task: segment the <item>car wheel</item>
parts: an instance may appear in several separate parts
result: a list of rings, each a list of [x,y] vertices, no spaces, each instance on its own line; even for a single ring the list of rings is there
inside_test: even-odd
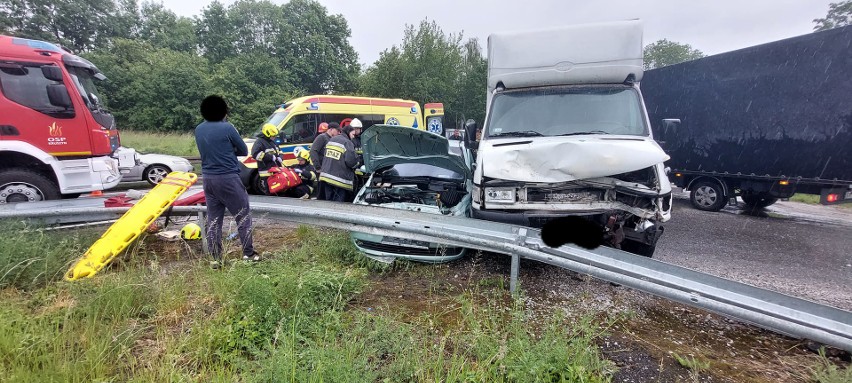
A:
[[[698,181],[691,189],[690,199],[693,206],[697,209],[705,211],[713,211],[713,212],[721,210],[726,205],[726,197],[720,184],[712,181]]]
[[[61,196],[58,185],[43,175],[23,169],[11,169],[0,172],[0,204],[60,199]]]
[[[152,185],[155,186],[161,182],[171,171],[168,167],[159,164],[155,164],[148,167],[144,170],[144,177],[147,182]]]

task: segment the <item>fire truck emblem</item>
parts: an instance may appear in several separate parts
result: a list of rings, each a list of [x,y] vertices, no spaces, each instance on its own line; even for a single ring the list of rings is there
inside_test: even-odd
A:
[[[48,126],[49,130],[49,137],[47,138],[48,144],[53,146],[62,145],[66,145],[67,143],[66,138],[62,136],[62,127],[55,122]]]
[[[63,136],[62,135],[62,127],[58,125],[57,125],[55,121],[53,124],[49,126],[49,135],[53,137]]]

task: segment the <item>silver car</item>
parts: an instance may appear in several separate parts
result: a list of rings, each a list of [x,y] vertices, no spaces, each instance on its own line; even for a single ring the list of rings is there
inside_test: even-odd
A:
[[[152,185],[156,185],[165,178],[166,175],[173,171],[193,172],[194,167],[189,161],[181,157],[161,154],[145,154],[139,153],[137,165],[127,170],[122,170],[122,182],[141,181],[143,180]]]
[[[470,156],[464,148],[453,145],[461,155],[452,154],[447,138],[430,132],[397,126],[375,125],[365,130],[361,137],[365,170],[369,177],[365,185],[357,194],[354,203],[358,204],[452,216],[468,216],[471,205],[471,187]],[[368,257],[386,263],[391,263],[397,258],[430,263],[446,262],[463,257],[467,250],[460,247],[449,247],[438,244],[357,232],[351,232],[351,238],[356,247]]]

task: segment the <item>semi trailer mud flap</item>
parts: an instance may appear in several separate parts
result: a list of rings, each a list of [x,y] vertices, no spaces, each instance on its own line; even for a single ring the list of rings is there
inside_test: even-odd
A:
[[[193,173],[179,172],[172,172],[148,193],[105,232],[69,270],[65,275],[65,279],[71,281],[93,276],[139,237],[150,225],[154,221],[168,209],[176,199],[197,181],[197,175]]]

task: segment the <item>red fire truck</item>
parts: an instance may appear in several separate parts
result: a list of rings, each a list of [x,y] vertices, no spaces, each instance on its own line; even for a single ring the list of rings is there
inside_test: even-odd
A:
[[[0,204],[74,197],[82,193],[107,189],[116,185],[122,178],[118,167],[132,167],[135,160],[135,151],[124,152],[118,159],[113,157],[121,145],[112,114],[103,109],[94,83],[107,79],[92,63],[56,45],[46,42],[0,35]]]

